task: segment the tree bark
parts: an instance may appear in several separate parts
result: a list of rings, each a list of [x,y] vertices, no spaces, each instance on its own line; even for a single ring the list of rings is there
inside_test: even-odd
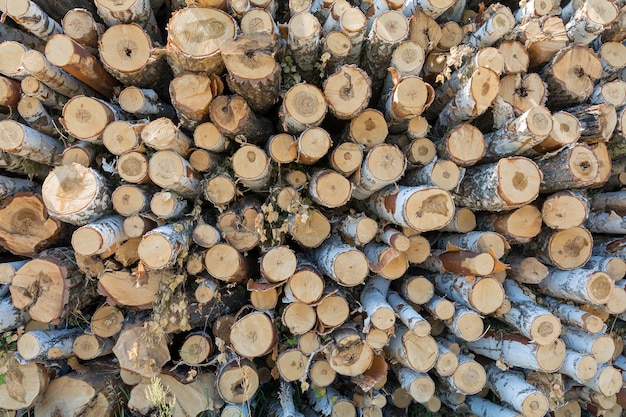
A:
[[[563,303],[563,300],[545,296],[543,299],[545,306],[563,322],[580,328],[593,334],[596,334],[603,330],[604,324],[602,318],[598,316],[572,305]]]
[[[613,282],[607,274],[602,272],[595,272],[584,269],[575,269],[567,271],[551,269],[549,275],[538,284],[541,291],[551,296],[580,302],[583,303],[602,304],[608,301],[613,288]]]
[[[361,66],[370,76],[375,86],[384,80],[394,49],[397,45],[408,37],[409,33],[409,23],[407,19],[400,11],[390,10],[376,17],[372,24],[361,60]]]
[[[162,102],[155,91],[151,89],[129,86],[122,90],[119,95],[118,100],[121,108],[126,112],[140,116],[145,116],[157,118],[162,117],[173,119],[177,117],[174,108],[170,105]]]
[[[143,236],[138,248],[139,257],[144,265],[153,269],[162,269],[172,267],[180,254],[188,250],[191,242],[192,225],[187,221],[181,221],[176,223],[158,227],[149,231]]]
[[[541,180],[541,172],[533,161],[522,157],[501,158],[498,162],[469,168],[465,173],[463,180],[454,195],[455,202],[473,210],[499,211],[512,209],[523,206],[537,198]]]
[[[310,252],[311,259],[317,267],[319,271],[341,285],[349,287],[363,283],[370,269],[368,261],[365,255],[357,249],[349,245],[342,243],[338,237],[334,236],[324,241],[321,245]]]
[[[525,369],[529,369],[544,372],[554,372],[558,370],[564,362],[566,354],[565,344],[560,338],[548,345],[539,345],[534,343],[522,336],[511,334],[506,334],[498,335],[490,331],[482,338],[467,343],[468,348],[475,353],[482,355],[494,360],[500,360],[510,366],[517,366]]]
[[[34,97],[40,100],[40,102],[46,106],[55,110],[62,110],[68,99],[68,98],[58,93],[44,84],[34,77],[30,76],[25,78],[21,81],[21,89],[23,94],[30,97]]]
[[[592,334],[578,327],[567,324],[564,324],[561,334],[561,337],[568,349],[580,352],[592,356],[596,361],[600,365],[605,363],[612,359],[615,348],[614,340],[608,335],[603,333]]]
[[[298,67],[302,72],[305,79],[309,78],[314,70],[314,65],[318,59],[319,50],[321,46],[321,26],[319,20],[312,14],[308,12],[303,12],[292,16],[288,23],[288,35],[287,44],[292,57]]]
[[[109,216],[93,221],[86,225],[81,227],[75,231],[72,236],[72,245],[76,253],[86,256],[101,254],[114,244],[121,242],[127,239],[123,231],[123,216]]]
[[[497,3],[492,5],[479,15],[481,26],[477,30],[469,35],[468,42],[475,46],[491,46],[502,37],[509,33],[515,27],[515,19],[510,9],[503,5]]]
[[[348,243],[357,246],[364,246],[375,238],[378,230],[378,224],[372,219],[362,214],[358,214],[356,215],[351,215],[345,216],[339,221],[337,230]]]
[[[618,8],[611,2],[604,0],[589,0],[584,2],[583,6],[576,11],[573,16],[567,23],[565,27],[568,38],[575,44],[587,45],[594,41],[604,31],[605,27],[611,24],[618,17]]]
[[[379,144],[370,149],[365,156],[357,178],[355,178],[356,185],[352,193],[352,197],[356,199],[363,200],[373,195],[376,191],[380,190],[386,186],[392,184],[401,178],[406,168],[406,160],[399,149],[396,146],[388,144]]]
[[[120,24],[129,24],[133,23],[142,27],[150,36],[155,42],[161,42],[161,35],[149,0],[126,0],[112,3],[106,0],[95,0],[95,4],[99,15],[107,26],[111,27]]]
[[[107,183],[104,177],[98,171],[73,163],[72,164],[59,166],[50,173],[42,185],[42,197],[48,211],[51,216],[68,223],[80,226],[84,225],[98,218],[111,209],[111,202]]]
[[[434,130],[442,134],[446,131],[448,126],[454,126],[470,120],[484,113],[496,97],[500,83],[499,77],[494,71],[484,67],[479,67],[474,71],[469,79],[459,90],[456,95],[444,108],[439,115]]]
[[[498,259],[502,258],[509,250],[510,246],[501,234],[493,232],[487,232],[473,231],[463,234],[451,234],[443,235],[438,241],[438,248],[444,250],[456,249],[458,248],[478,253],[488,253],[493,252],[493,255]]]
[[[520,333],[527,337],[537,344],[544,345],[550,344],[558,338],[561,332],[561,324],[558,318],[545,308],[538,304],[524,292],[524,288],[518,285],[515,281],[510,280],[506,280],[503,284],[506,296],[511,303],[511,308],[506,314],[498,314],[497,317],[520,331]]]
[[[34,35],[43,40],[46,41],[54,35],[63,33],[62,27],[53,19],[44,12],[37,4],[30,0],[17,0],[6,3],[6,13],[18,24]]]
[[[535,387],[527,382],[524,377],[517,374],[500,370],[493,363],[486,368],[488,382],[487,385],[501,400],[507,403],[525,416],[532,417],[539,417],[545,415],[549,408],[549,401],[545,394],[540,391]]]
[[[113,95],[113,89],[121,84],[111,76],[104,68],[98,59],[78,43],[66,35],[60,34],[54,36],[48,40],[45,51],[46,57],[52,64],[58,66],[103,95],[110,99]]]
[[[382,219],[404,227],[408,227],[420,232],[439,229],[449,222],[454,214],[454,205],[448,192],[439,188],[423,186],[419,187],[395,186],[389,186],[375,193],[363,202],[363,207],[377,214]]]
[[[493,313],[502,305],[505,296],[502,286],[498,281],[491,277],[476,277],[459,275],[445,274],[438,274],[434,277],[436,290],[441,294],[445,294],[452,299],[457,302],[473,309],[482,314],[489,314]]]
[[[59,135],[60,126],[58,127],[51,116],[40,101],[36,98],[32,97],[24,96],[20,100],[17,106],[17,110],[20,116],[26,121],[29,126],[45,135],[47,135],[55,137]]]
[[[43,54],[34,50],[29,50],[22,58],[22,65],[31,75],[58,93],[70,97],[82,95],[93,97],[98,95],[95,91],[61,69],[51,64]]]
[[[272,108],[279,98],[281,79],[281,69],[279,64],[275,61],[271,36],[263,34],[253,34],[231,41],[227,41],[221,44],[221,54],[228,72],[227,83],[232,91],[242,96],[248,104],[255,112],[266,113]]]

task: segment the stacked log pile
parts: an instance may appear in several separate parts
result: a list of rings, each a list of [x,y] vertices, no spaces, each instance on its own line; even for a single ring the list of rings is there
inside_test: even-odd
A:
[[[0,2],[0,277],[0,408],[6,415],[67,416],[157,415],[162,416],[396,416],[431,412],[499,416],[619,416],[626,406],[624,338],[626,312],[626,2],[620,0],[528,0],[497,3],[460,0],[289,0],[12,0]]]

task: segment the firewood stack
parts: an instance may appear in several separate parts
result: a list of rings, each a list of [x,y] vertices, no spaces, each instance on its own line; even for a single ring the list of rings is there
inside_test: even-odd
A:
[[[0,348],[0,408],[6,415],[67,416],[165,415],[180,416],[399,416],[426,413],[514,416],[619,416],[626,405],[624,340],[626,304],[626,0],[504,0],[500,3],[459,0],[288,1],[262,0],[0,0],[0,246]]]

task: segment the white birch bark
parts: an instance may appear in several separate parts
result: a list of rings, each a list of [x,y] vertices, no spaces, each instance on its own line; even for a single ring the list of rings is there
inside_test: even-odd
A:
[[[503,5],[497,3],[490,12],[491,16],[487,19],[483,25],[470,35],[468,42],[473,45],[481,48],[493,45],[496,42],[511,31],[515,25],[515,19],[510,9]]]
[[[473,231],[465,233],[444,234],[438,241],[438,247],[442,250],[447,250],[451,247],[459,248],[474,252],[481,253],[493,251],[496,257],[500,258],[509,251],[510,246],[506,240],[501,234],[494,232]]]
[[[152,269],[162,269],[170,267],[176,262],[178,256],[189,249],[191,242],[192,227],[186,222],[179,222],[177,223],[164,225],[151,230],[144,235],[138,247],[138,254],[140,259],[145,266]]]
[[[39,38],[46,41],[54,35],[63,33],[62,26],[49,16],[34,2],[30,0],[9,0],[7,4],[6,12],[14,21]]]
[[[528,296],[516,282],[512,280],[505,280],[503,284],[506,296],[511,304],[510,310],[506,313],[497,315],[497,317],[517,329],[524,335],[536,343],[543,345],[549,344],[558,338],[561,330],[560,320],[547,309],[541,306]]]
[[[370,268],[373,272],[376,272],[388,280],[394,280],[399,278],[404,275],[409,266],[407,257],[404,253],[399,251],[388,245],[374,242],[370,242],[362,249],[369,262]]]
[[[51,64],[43,54],[34,50],[30,50],[24,54],[22,61],[24,68],[34,77],[58,93],[68,97],[73,97],[79,95],[94,97],[98,95],[95,91],[61,69]]]
[[[585,269],[590,269],[607,273],[614,281],[622,280],[626,274],[626,262],[622,259],[618,257],[608,256],[600,256],[592,255],[586,264],[581,267]]]
[[[416,402],[421,403],[425,403],[435,394],[435,383],[427,373],[419,372],[404,366],[393,367],[401,387],[407,391]]]
[[[467,397],[465,402],[473,414],[483,417],[522,417],[522,415],[513,410],[496,404],[490,401],[475,395]]]
[[[377,17],[373,21],[364,50],[361,62],[361,66],[371,77],[374,82],[381,81],[385,78],[387,70],[389,64],[394,50],[397,45],[408,37],[409,31],[408,19],[399,11],[391,10],[382,13]]]
[[[118,100],[122,109],[130,113],[140,115],[147,115],[155,117],[168,117],[171,119],[175,119],[176,113],[173,107],[162,102],[155,91],[153,89],[145,88],[142,89],[134,86],[129,86],[120,92]]]
[[[18,339],[17,348],[20,355],[25,359],[29,361],[44,361],[54,359],[60,359],[69,358],[73,353],[73,342],[83,331],[79,328],[69,328],[67,329],[43,330],[37,330],[26,332]],[[48,353],[54,348],[54,357],[50,357]]]
[[[314,66],[318,59],[318,55],[321,44],[321,36],[322,28],[318,19],[312,13],[304,12],[296,15],[291,18],[288,23],[289,29],[287,42],[288,46],[297,65],[304,73],[314,71]]]
[[[19,309],[14,306],[11,297],[5,297],[0,300],[0,331],[2,332],[11,331],[26,324],[30,319],[27,309]]]
[[[64,149],[63,143],[54,138],[29,127],[12,120],[7,119],[0,121],[0,150],[26,158],[33,161],[48,165],[58,165],[61,161],[61,155]]]
[[[407,0],[404,4],[402,12],[408,18],[421,11],[433,19],[436,19],[440,16],[457,2],[454,0]]]
[[[25,179],[8,177],[4,176],[0,176],[0,201],[9,196],[18,192],[22,191],[31,192],[37,190],[38,186],[32,181]]]
[[[55,124],[53,119],[41,102],[37,99],[33,97],[28,97],[24,96],[19,100],[17,108],[18,112],[23,119],[27,122],[30,127],[46,135],[55,136],[59,136],[59,129]]]
[[[402,177],[406,168],[406,159],[400,149],[395,146],[390,144],[382,143],[371,148],[364,157],[359,174],[358,179],[359,179],[352,192],[352,197],[361,200],[365,199],[386,186],[394,183]]]
[[[436,158],[424,166],[417,168],[406,173],[402,179],[401,183],[410,186],[417,186],[422,185],[439,187],[446,190],[451,191],[457,188],[463,177],[465,170],[464,168],[459,168],[454,162],[447,160]]]
[[[375,238],[378,227],[377,222],[364,214],[359,214],[357,215],[349,215],[342,218],[338,226],[338,231],[343,237],[348,239],[356,246],[364,246]]]
[[[104,252],[113,245],[128,239],[123,230],[124,216],[114,215],[116,216],[103,217],[77,229],[72,236],[72,246],[76,253],[86,256],[96,255]]]
[[[367,312],[366,329],[370,323],[380,330],[389,330],[395,323],[395,316],[393,308],[387,301],[387,295],[389,290],[389,286],[391,281],[379,275],[377,275],[369,279],[361,291],[360,296],[360,302]]]
[[[475,353],[482,355],[494,360],[502,360],[505,364],[509,365],[542,372],[554,372],[558,370],[564,362],[566,351],[565,344],[561,339],[557,339],[553,344],[544,346],[533,343],[524,337],[512,335],[506,335],[502,337],[490,332],[483,337],[475,341],[471,341],[467,343],[468,348]]]
[[[449,320],[454,317],[456,306],[455,308],[454,304],[445,298],[437,295],[433,295],[427,302],[423,304],[423,307],[436,318],[440,320]]]
[[[604,30],[607,26],[617,18],[618,14],[618,9],[611,1],[603,0],[586,0],[580,8],[576,10],[572,18],[567,23],[565,27],[568,38],[575,44],[587,45],[594,41]]]
[[[322,243],[319,247],[312,250],[309,254],[312,260],[320,272],[329,277],[339,284],[345,286],[354,286],[363,282],[369,272],[369,264],[365,255],[357,249],[349,245],[342,243],[338,236],[331,236]]]
[[[437,343],[439,351],[438,356],[437,363],[434,369],[439,375],[444,376],[449,376],[453,374],[455,370],[458,366],[459,362],[457,354],[444,345],[440,339]]]
[[[577,382],[583,384],[590,379],[596,374],[598,366],[597,362],[592,356],[567,349],[565,360],[558,372],[568,376]]]
[[[575,269],[567,271],[549,268],[550,271],[547,277],[538,284],[541,291],[551,296],[584,303],[603,304],[608,301],[614,284],[610,277],[606,274],[602,272],[596,272],[584,269]]]
[[[493,162],[501,158],[520,154],[540,143],[549,135],[552,129],[552,117],[549,110],[543,106],[535,106],[518,117],[506,124],[506,126],[496,131],[484,135],[487,148],[482,161],[487,162]]]
[[[389,291],[387,294],[387,300],[392,309],[396,313],[403,324],[419,337],[423,337],[430,334],[431,327],[428,321],[413,309],[410,304],[406,301],[395,291]]]
[[[58,93],[34,77],[28,76],[22,80],[21,85],[23,94],[27,96],[38,98],[45,106],[58,110],[62,110],[63,106],[68,102],[68,98]]]
[[[467,207],[473,210],[502,211],[520,207],[532,201],[538,196],[540,189],[542,174],[535,162],[523,157],[501,158],[498,162],[471,167],[466,170],[463,180],[454,195],[454,199],[457,204]]]
[[[439,293],[444,294],[455,301],[473,309],[482,314],[491,314],[501,307],[504,300],[504,291],[501,284],[495,279],[491,277],[477,277],[449,274],[451,273],[437,274],[434,278],[435,282],[435,286]],[[488,298],[485,294],[489,294]]]
[[[454,205],[448,191],[439,188],[424,186],[417,187],[397,186],[388,186],[374,194],[363,202],[364,207],[384,220],[400,226],[409,227],[419,232],[438,230],[449,222],[454,214]]]
[[[625,216],[619,214],[614,211],[606,212],[591,211],[586,220],[585,225],[592,233],[615,234],[626,234],[626,221]]]
[[[574,305],[564,303],[562,299],[545,296],[543,297],[543,301],[548,309],[563,322],[583,329],[593,334],[598,333],[604,329],[604,323],[602,318],[594,314],[581,309]]]
[[[543,416],[548,412],[549,406],[548,399],[544,393],[526,381],[524,377],[514,372],[500,370],[493,364],[486,367],[487,377],[488,378],[487,387],[495,393],[500,399],[508,404],[513,408],[527,417],[539,417]]]
[[[142,27],[150,36],[155,41],[160,42],[161,36],[151,4],[151,0],[135,0],[119,2],[112,2],[100,0],[95,0],[95,4],[99,15],[108,27],[120,24],[126,24],[135,23]]]
[[[612,396],[618,393],[622,387],[623,384],[622,379],[622,374],[618,369],[606,364],[598,365],[598,370],[594,376],[588,380],[584,381],[583,384],[595,391],[607,396]]]
[[[576,351],[593,356],[598,364],[602,364],[607,362],[612,359],[615,348],[615,344],[611,336],[603,333],[592,334],[575,326],[564,324],[561,333],[561,337],[568,349]]]

